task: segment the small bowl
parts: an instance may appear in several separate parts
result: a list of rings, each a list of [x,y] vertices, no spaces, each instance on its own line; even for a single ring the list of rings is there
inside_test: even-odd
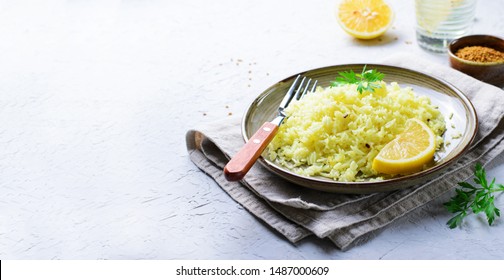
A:
[[[492,84],[498,87],[504,87],[504,62],[476,62],[459,58],[455,54],[459,49],[470,46],[480,46],[492,48],[501,52],[504,52],[504,40],[495,36],[485,35],[470,35],[453,40],[448,47],[449,58],[451,67],[482,81]]]

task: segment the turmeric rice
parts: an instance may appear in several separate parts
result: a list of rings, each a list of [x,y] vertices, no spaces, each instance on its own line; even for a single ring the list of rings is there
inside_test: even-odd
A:
[[[437,136],[436,142],[438,149],[442,144],[443,140],[441,136],[445,130],[445,123],[443,115],[427,96],[417,96],[411,87],[401,87],[395,82],[388,84],[382,81],[379,88],[370,91],[358,92],[355,85],[346,85],[326,88],[318,87],[315,92],[307,94],[303,99],[291,102],[286,111],[287,117],[273,140],[269,145],[266,155],[270,160],[304,176],[320,176],[330,178],[337,181],[347,182],[384,179],[371,167],[374,158],[384,146],[404,130],[407,119],[416,118],[426,123]]]

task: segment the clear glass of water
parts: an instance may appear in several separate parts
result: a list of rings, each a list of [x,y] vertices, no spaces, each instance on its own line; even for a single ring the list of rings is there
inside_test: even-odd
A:
[[[476,0],[415,0],[416,24],[416,30],[417,42],[423,48],[435,52],[446,52],[448,44],[453,40],[459,37],[469,34],[474,21],[476,6]]]

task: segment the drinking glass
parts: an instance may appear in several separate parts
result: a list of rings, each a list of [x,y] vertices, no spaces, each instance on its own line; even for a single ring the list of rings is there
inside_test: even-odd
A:
[[[453,40],[459,37],[469,34],[474,21],[477,0],[415,0],[416,24],[416,35],[418,44],[425,49],[436,52],[446,52],[448,44]]]

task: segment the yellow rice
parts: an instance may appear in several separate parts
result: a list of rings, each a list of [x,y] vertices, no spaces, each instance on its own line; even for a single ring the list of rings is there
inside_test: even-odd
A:
[[[299,174],[307,176],[321,176],[331,178],[338,181],[361,181],[370,178],[377,180],[383,179],[371,168],[373,159],[385,145],[403,131],[406,120],[416,118],[425,122],[437,136],[437,144],[439,148],[442,143],[441,135],[445,132],[444,117],[427,96],[417,96],[410,87],[401,87],[396,83],[387,84],[381,81],[381,87],[372,92],[366,91],[361,94],[356,90],[356,85],[349,85],[325,88],[319,87],[315,92],[307,94],[304,98],[298,101],[292,101],[286,110],[288,117],[281,126],[278,133],[268,147],[267,156],[271,160],[290,169]]]

